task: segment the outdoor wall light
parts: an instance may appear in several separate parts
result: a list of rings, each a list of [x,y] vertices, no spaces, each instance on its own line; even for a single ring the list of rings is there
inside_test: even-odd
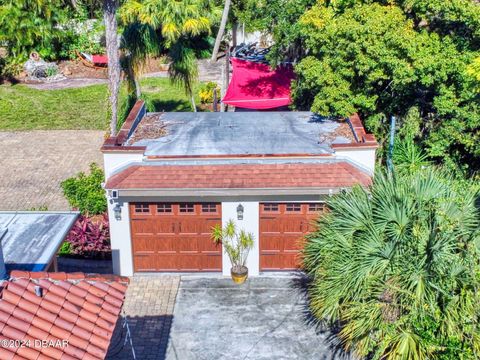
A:
[[[239,204],[237,207],[237,219],[239,220],[243,220],[244,210],[244,208],[242,204]]]
[[[114,215],[116,220],[120,220],[122,219],[121,214],[121,207],[119,203],[117,203],[114,208],[113,211],[114,209]]]

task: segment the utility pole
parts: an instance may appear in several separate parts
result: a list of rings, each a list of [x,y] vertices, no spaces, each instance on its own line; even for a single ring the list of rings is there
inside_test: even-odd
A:
[[[387,163],[388,169],[390,173],[393,173],[393,159],[392,161],[393,155],[394,144],[395,134],[396,120],[395,116],[391,116],[390,131],[389,151],[388,152]]]

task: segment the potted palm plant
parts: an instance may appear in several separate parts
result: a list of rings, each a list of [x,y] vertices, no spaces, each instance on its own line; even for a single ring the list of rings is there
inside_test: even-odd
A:
[[[229,258],[232,265],[231,272],[231,276],[233,281],[238,284],[241,284],[245,282],[248,276],[248,269],[245,264],[250,250],[253,248],[254,243],[253,234],[247,233],[243,230],[238,231],[233,220],[229,220],[224,228],[217,224],[212,230],[212,239],[217,244],[222,244]]]

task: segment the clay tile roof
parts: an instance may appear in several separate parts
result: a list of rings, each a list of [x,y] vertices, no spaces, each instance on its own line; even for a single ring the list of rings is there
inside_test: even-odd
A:
[[[200,189],[204,188],[213,189],[232,189],[291,188],[333,188],[350,187],[356,184],[367,186],[372,182],[370,176],[358,168],[347,162],[316,163],[253,164],[194,165],[174,165],[154,166],[134,165],[109,178],[106,185],[107,189]]]
[[[0,284],[0,340],[15,341],[23,340],[25,347],[0,347],[0,359],[10,359],[14,360],[27,359],[105,359],[116,322],[120,313],[128,283],[128,278],[114,276],[88,275],[81,273],[59,273],[12,271],[10,280]],[[41,287],[43,293],[41,297],[35,294],[35,286]],[[42,342],[49,341],[51,346],[42,346]],[[66,346],[62,345],[67,340]]]

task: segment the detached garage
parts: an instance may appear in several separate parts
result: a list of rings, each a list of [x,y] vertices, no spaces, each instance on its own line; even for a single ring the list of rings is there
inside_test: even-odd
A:
[[[146,272],[220,272],[229,276],[230,264],[221,247],[214,244],[211,238],[212,226],[234,220],[238,228],[254,234],[255,244],[248,258],[249,274],[254,276],[266,271],[287,271],[297,269],[301,260],[299,256],[304,236],[314,229],[315,219],[323,213],[325,199],[337,192],[355,185],[368,186],[374,170],[376,143],[372,135],[366,134],[358,116],[340,121],[319,117],[307,112],[193,113],[164,113],[146,114],[143,103],[138,102],[118,135],[107,139],[103,147],[106,181],[105,188],[108,196],[114,271],[125,276]]]

